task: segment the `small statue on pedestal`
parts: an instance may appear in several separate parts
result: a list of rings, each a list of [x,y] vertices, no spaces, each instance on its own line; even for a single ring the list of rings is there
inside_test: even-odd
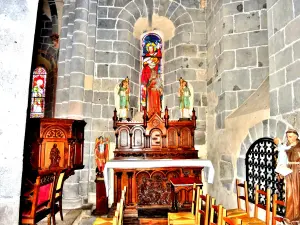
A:
[[[118,117],[121,119],[126,119],[128,118],[129,104],[129,98],[130,90],[129,83],[129,79],[127,76],[120,84],[116,85],[115,90],[115,105],[118,113]]]
[[[179,97],[180,105],[179,105],[181,113],[181,118],[190,118],[191,112],[193,108],[193,95],[194,97],[193,89],[191,85],[188,85],[187,81],[186,81],[181,77],[179,80],[180,83],[178,95]]]
[[[97,166],[96,171],[102,178],[103,176],[103,172],[105,164],[108,161],[109,157],[109,139],[102,136],[96,138],[94,151],[96,164]]]
[[[108,199],[106,193],[105,185],[104,181],[103,172],[105,165],[109,158],[109,138],[101,136],[97,138],[96,138],[94,151],[95,155],[95,159],[97,167],[96,170],[96,177],[95,181],[96,185],[96,207],[94,211],[91,213],[94,215],[103,215],[108,213]]]

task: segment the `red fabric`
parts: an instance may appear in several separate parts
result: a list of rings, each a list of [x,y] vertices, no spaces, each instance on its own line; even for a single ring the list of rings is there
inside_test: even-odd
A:
[[[149,115],[151,115],[155,113],[158,113],[160,115],[161,110],[160,97],[160,91],[156,89],[155,88],[156,83],[156,79],[152,79],[152,80],[148,88],[148,107],[147,112],[148,110]]]
[[[145,85],[147,84],[151,76],[151,69],[148,64],[144,64],[144,67],[142,71],[141,79],[141,83]],[[154,57],[158,58],[158,62],[157,63],[153,69],[154,70],[158,73],[159,66],[160,62],[160,58],[162,57],[162,54],[160,49],[157,49],[157,52],[154,54],[148,53],[144,56],[147,57]]]
[[[193,185],[194,183],[198,184],[202,184],[202,182],[198,179],[190,177],[180,177],[178,178],[172,178],[170,179],[171,183],[173,183],[175,185],[179,185],[183,184],[184,185],[189,184]]]
[[[46,201],[51,200],[49,199],[50,193],[49,194],[51,187],[52,183],[50,183],[45,185],[44,185],[40,187],[38,197],[38,202],[37,204],[39,205],[45,202]]]

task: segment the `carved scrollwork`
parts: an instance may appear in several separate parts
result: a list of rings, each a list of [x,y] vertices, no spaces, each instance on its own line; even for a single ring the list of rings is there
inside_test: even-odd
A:
[[[56,128],[52,128],[54,129],[50,129],[49,132],[48,130],[45,136],[47,138],[65,138],[65,134],[64,133],[61,129]]]
[[[162,173],[156,172],[151,178],[146,176],[140,176],[137,178],[138,192],[138,204],[141,205],[162,205],[171,204],[172,199],[171,196],[171,186],[169,182],[168,183],[168,178]]]
[[[46,175],[42,177],[41,178],[41,185],[46,185],[44,184],[52,183],[54,180],[54,175],[50,174],[52,175]]]

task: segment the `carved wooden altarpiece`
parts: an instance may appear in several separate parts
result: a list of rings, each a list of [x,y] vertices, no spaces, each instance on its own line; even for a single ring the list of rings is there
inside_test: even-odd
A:
[[[145,109],[142,122],[130,121],[120,121],[115,110],[112,124],[115,130],[116,142],[116,147],[114,153],[114,160],[132,161],[132,169],[114,169],[114,202],[118,202],[124,185],[128,187],[126,202],[129,205],[134,205],[140,207],[152,207],[171,206],[172,202],[170,178],[179,177],[195,177],[201,180],[202,167],[164,167],[162,162],[162,168],[134,168],[134,160],[146,160],[148,161],[160,159],[198,159],[198,153],[195,149],[194,144],[194,136],[196,125],[196,120],[195,111],[193,111],[192,118],[184,120],[169,120],[168,110],[166,107],[163,119],[156,113],[149,118]],[[187,202],[191,202],[192,192],[186,193],[183,192],[178,195],[178,202],[182,205]]]

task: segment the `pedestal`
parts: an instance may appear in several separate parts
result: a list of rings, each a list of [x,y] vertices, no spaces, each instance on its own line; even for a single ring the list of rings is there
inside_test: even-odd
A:
[[[91,213],[94,215],[103,215],[108,213],[108,199],[106,196],[106,192],[105,185],[104,181],[103,174],[97,174],[96,177],[95,181],[96,185],[96,209]]]

